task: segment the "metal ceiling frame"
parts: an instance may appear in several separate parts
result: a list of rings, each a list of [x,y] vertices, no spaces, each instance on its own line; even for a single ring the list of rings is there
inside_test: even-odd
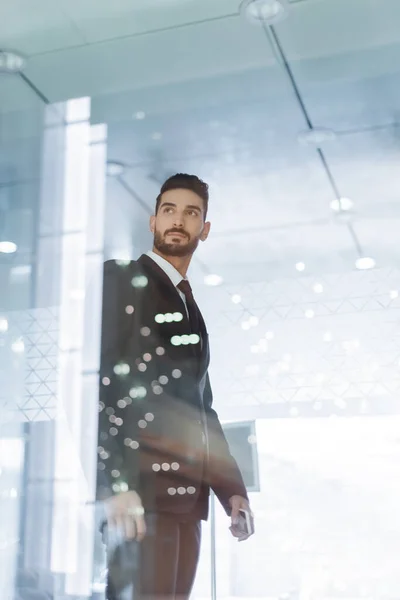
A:
[[[298,106],[307,127],[310,132],[314,131],[314,126],[312,120],[301,93],[299,85],[296,79],[279,37],[274,26],[262,22],[262,28],[276,58],[278,63],[281,67],[289,83]],[[339,187],[336,181],[323,151],[320,147],[316,147],[316,152],[320,163],[329,183],[335,200],[337,200],[339,208],[339,214],[347,214],[342,209],[341,198],[344,196],[339,192]],[[360,241],[354,229],[353,223],[349,220],[345,225],[354,244],[359,259],[364,255]]]

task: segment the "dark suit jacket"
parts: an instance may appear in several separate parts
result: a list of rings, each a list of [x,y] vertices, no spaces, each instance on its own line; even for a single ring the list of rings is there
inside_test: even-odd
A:
[[[184,304],[177,290],[163,270],[149,256],[143,255],[139,260],[123,265],[115,261],[106,261],[104,272],[100,388],[98,497],[103,498],[114,491],[130,489],[136,490],[141,497],[146,511],[191,515],[197,518],[207,518],[210,486],[214,491],[229,515],[229,498],[234,495],[248,496],[239,469],[231,454],[216,412],[212,408],[213,398],[208,374],[209,358],[209,343],[205,323],[201,316],[201,343],[194,344]]]

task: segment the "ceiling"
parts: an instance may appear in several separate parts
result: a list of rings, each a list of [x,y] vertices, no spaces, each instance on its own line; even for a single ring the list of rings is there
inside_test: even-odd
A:
[[[175,171],[195,172],[211,184],[212,237],[200,249],[191,275],[199,285],[205,273],[218,272],[227,283],[293,277],[296,262],[305,262],[308,273],[323,274],[352,270],[359,254],[375,257],[379,268],[397,264],[400,254],[397,236],[400,213],[400,179],[398,175],[400,116],[400,5],[393,0],[371,0],[299,0],[290,2],[287,18],[272,28],[252,25],[239,14],[239,0],[118,0],[112,4],[101,0],[39,0],[33,14],[29,0],[2,3],[0,10],[0,45],[26,54],[29,62],[23,76],[0,77],[0,182],[30,181],[38,175],[37,152],[44,103],[88,95],[92,98],[92,122],[109,124],[109,158],[125,162],[128,167],[121,180],[109,180],[106,245],[108,255],[142,252],[152,243],[145,226],[161,181]],[[314,127],[332,128],[337,139],[321,143],[320,149],[298,142],[299,133]],[[354,200],[353,214],[336,216],[329,204],[340,195]]]
[[[103,0],[38,0],[33,13],[29,0],[2,3],[0,11],[0,36],[2,47],[15,48],[30,57],[26,75],[43,94],[52,101],[78,96],[102,94],[144,88],[148,86],[196,79],[268,66],[274,63],[274,53],[265,42],[264,32],[242,20],[238,13],[239,0],[141,0],[118,0],[112,4]],[[290,16],[276,27],[289,60],[306,62],[297,75],[306,76],[310,85],[317,78],[328,82],[335,78],[374,76],[397,71],[397,46],[400,42],[399,7],[396,0],[385,0],[385,11],[380,0],[302,0],[291,3]],[[3,106],[16,106],[9,100],[16,88],[11,83],[2,95]],[[28,100],[28,96],[21,99],[21,105]],[[62,77],[54,76],[62,71]]]

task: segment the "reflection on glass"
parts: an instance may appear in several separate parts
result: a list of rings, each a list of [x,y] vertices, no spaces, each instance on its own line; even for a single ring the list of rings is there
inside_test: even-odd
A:
[[[97,445],[98,385],[111,386],[112,374],[98,381],[102,259],[116,258],[121,268],[152,246],[147,224],[162,182],[175,172],[194,173],[210,184],[210,238],[199,249],[189,277],[206,320],[210,341],[214,402],[224,424],[254,421],[257,429],[248,439],[257,448],[260,490],[250,492],[257,533],[246,545],[232,541],[225,515],[217,505],[215,522],[203,524],[202,554],[192,598],[278,598],[282,600],[396,598],[399,588],[397,558],[400,552],[398,462],[399,324],[399,183],[398,170],[400,13],[397,0],[366,3],[360,0],[314,2],[273,0],[109,3],[65,3],[34,7],[5,0],[0,10],[0,397],[0,600],[83,599],[104,600],[107,572],[103,532],[104,504],[94,501],[96,449],[104,466],[108,456],[103,439]],[[157,373],[151,390],[161,403],[165,387],[184,384],[185,368],[176,364],[170,371]],[[143,353],[137,369],[143,375],[168,356],[168,340],[161,340],[154,352]],[[118,399],[117,412],[150,397],[145,385],[133,385]],[[184,311],[158,311],[155,324],[178,327],[185,321]],[[175,351],[199,346],[200,338],[184,333],[170,338]],[[150,468],[157,474],[178,473],[182,461],[153,460]],[[156,411],[148,409],[137,424],[142,433],[154,426]],[[112,437],[124,424],[119,414],[105,411]],[[128,378],[133,366],[126,360],[113,364],[115,376]],[[170,498],[193,494],[192,486],[170,485]],[[123,439],[124,448],[138,452],[139,442],[130,431]],[[150,284],[146,277],[137,277],[133,284],[138,293]],[[134,319],[136,306],[126,301],[122,314]],[[154,323],[145,323],[140,334],[148,340]],[[121,481],[114,488],[124,491],[128,483]]]

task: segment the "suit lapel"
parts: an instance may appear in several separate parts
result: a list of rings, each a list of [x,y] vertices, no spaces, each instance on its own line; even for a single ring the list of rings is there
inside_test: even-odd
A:
[[[147,255],[143,255],[138,259],[138,263],[148,271],[152,272],[152,275],[161,281],[166,285],[180,298],[179,293],[177,289],[174,285],[169,277],[159,265]]]
[[[169,277],[158,264],[146,255],[142,255],[137,262],[152,276],[153,276],[162,288],[163,296],[170,296],[171,301],[175,303],[177,310],[179,305],[179,307],[182,311],[183,319],[182,323],[186,324],[186,329],[190,328],[189,322],[183,301],[177,289]],[[174,312],[171,306],[170,312]]]
[[[177,289],[169,277],[158,264],[147,255],[143,255],[138,259],[138,263],[150,274],[159,281],[164,288],[171,296],[171,300],[176,301],[176,306],[180,306],[183,315],[182,326],[185,330],[183,333],[190,331],[190,325],[184,303]],[[208,334],[204,320],[200,310],[198,310],[199,314],[200,330],[202,340],[200,362],[201,360],[201,367],[205,365],[207,370],[209,357]],[[195,348],[192,344],[190,347],[194,356],[198,356],[196,352]],[[173,312],[172,307],[169,312]]]

